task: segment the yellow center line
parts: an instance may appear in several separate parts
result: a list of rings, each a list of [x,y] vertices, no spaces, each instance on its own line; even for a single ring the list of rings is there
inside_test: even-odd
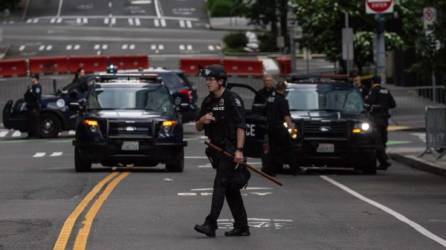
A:
[[[122,173],[117,177],[110,182],[91,207],[85,216],[85,220],[82,222],[83,226],[79,231],[76,238],[73,249],[76,250],[82,250],[86,249],[88,237],[90,232],[93,221],[98,212],[105,201],[117,185],[125,178],[129,175],[128,171],[127,173]]]
[[[68,217],[65,221],[61,231],[55,244],[53,250],[63,250],[65,249],[71,234],[73,228],[76,221],[79,216],[87,206],[88,204],[96,195],[102,188],[106,184],[112,179],[118,175],[118,173],[112,173],[107,176],[98,183],[87,195],[78,205],[72,213]]]

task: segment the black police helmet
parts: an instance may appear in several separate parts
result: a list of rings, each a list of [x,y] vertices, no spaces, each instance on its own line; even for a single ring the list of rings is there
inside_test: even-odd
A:
[[[223,66],[218,64],[213,64],[215,65],[210,65],[200,70],[200,76],[205,77],[213,77],[217,79],[218,80],[223,79],[225,84],[227,77],[227,76]]]
[[[381,84],[381,77],[377,75],[376,75],[372,77],[372,83],[375,84]]]

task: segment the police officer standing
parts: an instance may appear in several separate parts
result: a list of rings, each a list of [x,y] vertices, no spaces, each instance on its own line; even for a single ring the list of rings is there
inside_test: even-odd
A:
[[[40,137],[40,105],[42,90],[42,88],[39,82],[39,76],[40,75],[36,74],[32,76],[31,81],[32,83],[25,93],[24,98],[26,103],[27,111],[27,120],[28,136],[29,138],[36,137]]]
[[[254,111],[256,108],[263,113],[265,106],[267,102],[268,98],[276,96],[275,95],[274,84],[274,80],[272,76],[273,75],[267,74],[263,76],[263,81],[264,85],[263,88],[258,91],[254,99],[253,106]]]
[[[217,228],[217,220],[223,207],[225,196],[235,221],[233,230],[225,232],[225,236],[250,236],[247,220],[247,216],[240,190],[246,183],[249,178],[249,173],[247,169],[238,164],[244,161],[243,150],[245,139],[245,114],[243,101],[238,95],[225,88],[227,77],[223,67],[220,65],[211,65],[202,70],[201,74],[206,80],[208,89],[210,93],[203,101],[201,107],[196,123],[196,129],[201,132],[204,128],[206,134],[212,143],[220,147],[234,155],[233,159],[228,158],[208,147],[206,152],[213,166],[216,170],[216,175],[214,180],[211,210],[209,214],[206,218],[204,224],[195,226],[195,230],[210,237],[215,237],[215,231]],[[246,176],[245,181],[239,182],[241,176]]]
[[[367,109],[372,115],[377,132],[378,142],[381,145],[377,151],[377,158],[380,164],[378,168],[385,170],[391,165],[388,160],[388,157],[385,151],[388,137],[387,129],[388,125],[388,119],[390,118],[390,114],[389,110],[395,108],[396,104],[394,99],[389,90],[381,86],[381,78],[378,76],[374,76],[372,79],[372,87],[369,93],[365,98],[365,105]]]
[[[289,108],[289,104],[285,97],[286,83],[282,81],[276,85],[276,95],[267,99],[266,112],[268,126],[269,151],[266,157],[265,167],[263,166],[262,171],[275,177],[275,175],[279,167],[283,165],[284,159],[290,164],[290,169],[294,175],[301,171],[299,168],[292,150],[292,143],[291,136],[288,130],[289,129],[294,133],[296,133],[295,125],[291,118]],[[283,127],[285,122],[288,127]]]

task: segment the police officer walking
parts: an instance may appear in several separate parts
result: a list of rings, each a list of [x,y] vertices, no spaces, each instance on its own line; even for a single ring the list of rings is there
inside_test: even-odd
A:
[[[39,76],[40,75],[36,74],[32,76],[31,81],[32,83],[25,93],[24,97],[27,109],[27,122],[28,136],[29,138],[36,137],[40,137],[40,105],[42,90],[42,88],[39,82]]]
[[[258,91],[254,99],[253,105],[253,109],[257,109],[263,113],[265,106],[267,102],[268,98],[276,96],[275,95],[274,84],[274,80],[272,76],[273,75],[267,74],[263,76],[263,81],[264,85],[263,88]]]
[[[389,110],[395,108],[396,104],[394,99],[389,90],[381,86],[381,78],[378,76],[374,76],[372,79],[372,87],[369,93],[365,98],[365,105],[367,109],[372,115],[377,132],[378,142],[381,145],[377,151],[377,158],[380,164],[378,168],[384,170],[388,168],[391,164],[389,163],[387,154],[386,153],[386,145],[388,137],[387,129],[388,125],[388,119],[390,118],[390,114]]]
[[[268,125],[268,129],[269,151],[266,157],[265,167],[263,166],[262,171],[270,175],[275,176],[278,170],[283,164],[284,160],[288,161],[291,170],[294,175],[301,171],[299,168],[292,150],[292,143],[291,136],[288,129],[296,133],[295,125],[291,118],[289,108],[289,104],[285,97],[286,83],[282,81],[276,85],[276,95],[268,98],[266,106],[266,113]],[[288,127],[283,127],[285,122]]]
[[[196,123],[196,129],[201,132],[204,128],[206,134],[212,143],[220,147],[234,155],[233,159],[228,158],[208,147],[206,152],[213,166],[216,170],[216,175],[214,181],[211,209],[209,214],[206,218],[204,224],[195,226],[195,230],[210,237],[215,237],[215,232],[217,228],[217,220],[223,207],[225,196],[235,221],[233,230],[225,232],[225,236],[250,236],[247,220],[247,216],[240,191],[241,188],[246,185],[249,178],[249,171],[245,168],[238,165],[244,161],[243,150],[245,139],[245,114],[243,101],[238,95],[225,88],[227,77],[223,67],[220,65],[211,65],[202,70],[201,74],[206,80],[208,89],[210,93],[203,101],[201,107]]]

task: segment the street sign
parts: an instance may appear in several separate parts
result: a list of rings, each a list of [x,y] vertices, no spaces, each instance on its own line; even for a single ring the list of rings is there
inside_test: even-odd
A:
[[[295,39],[301,39],[303,36],[303,31],[302,26],[296,26],[294,30],[295,33],[294,38]]]
[[[428,27],[434,25],[437,20],[437,12],[435,8],[431,7],[427,7],[423,9],[423,21],[424,27],[426,30],[430,28]]]
[[[395,0],[365,0],[366,9],[366,13],[371,14],[380,14],[391,13],[393,12]]]

